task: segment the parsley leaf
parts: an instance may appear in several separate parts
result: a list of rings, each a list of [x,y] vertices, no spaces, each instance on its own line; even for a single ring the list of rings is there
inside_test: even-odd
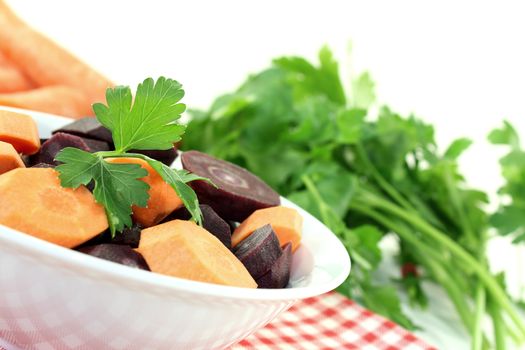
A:
[[[352,274],[339,290],[408,328],[414,327],[400,306],[396,285],[404,288],[414,305],[423,306],[427,303],[422,281],[435,282],[443,287],[473,338],[480,337],[472,328],[478,328],[485,306],[478,302],[485,292],[500,313],[509,319],[525,337],[525,324],[518,315],[503,287],[499,285],[488,267],[485,254],[489,227],[489,216],[486,210],[487,194],[469,188],[458,167],[458,159],[471,143],[466,139],[459,139],[443,150],[438,148],[432,126],[413,116],[403,116],[375,104],[374,83],[367,73],[360,75],[349,84],[352,91],[344,92],[337,63],[327,48],[322,48],[317,66],[302,57],[285,57],[274,60],[271,67],[249,77],[237,90],[218,98],[207,111],[194,112],[182,147],[200,150],[231,161],[252,171],[283,195],[288,197],[322,220],[344,243],[354,263]],[[401,285],[393,280],[381,281],[374,273],[381,258],[378,242],[386,234],[392,234],[400,242],[399,261],[414,263],[420,276],[403,279]],[[502,193],[525,197],[525,170],[525,156],[518,155],[519,137],[507,124],[504,129],[492,134],[492,141],[513,145],[514,153],[505,158],[505,176],[513,179]],[[516,213],[507,211],[501,223],[511,216],[516,219],[506,230],[514,229],[518,222]],[[500,320],[493,319],[497,327],[506,327]],[[520,201],[520,208],[525,208],[525,201]]]
[[[129,87],[120,86],[106,90],[107,105],[99,103],[93,106],[97,119],[111,131],[116,150],[92,153],[73,148],[65,148],[58,153],[55,159],[62,163],[56,169],[60,174],[61,186],[75,188],[81,185],[86,185],[93,181],[95,185],[93,193],[96,201],[104,206],[112,235],[131,225],[132,206],[146,207],[149,199],[149,186],[140,179],[148,175],[148,171],[135,164],[108,163],[103,159],[114,157],[124,157],[139,158],[146,161],[176,192],[196,222],[202,225],[202,216],[196,194],[187,183],[196,180],[209,180],[182,170],[172,169],[162,163],[141,154],[125,152],[131,149],[148,150],[161,150],[173,148],[173,143],[180,140],[186,126],[175,124],[185,109],[185,104],[178,103],[184,95],[181,84],[174,80],[161,77],[156,82],[150,77],[138,86],[134,101]]]
[[[139,84],[133,104],[131,91],[129,87],[119,86],[107,90],[106,97],[108,105],[97,103],[93,107],[98,120],[112,132],[114,144],[117,152],[124,152],[131,149],[150,150],[163,150],[170,149],[174,143],[180,140],[185,128],[184,126],[174,123],[180,118],[180,114],[185,111],[185,105],[179,102],[184,95],[181,84],[174,80],[161,77],[155,82],[150,77]]]
[[[202,225],[202,214],[199,205],[198,199],[193,189],[186,183],[196,180],[202,180],[212,183],[209,179],[198,176],[199,175],[192,174],[185,170],[177,170],[169,167],[163,163],[147,157],[145,159],[148,163],[164,180],[167,183],[174,189],[183,202],[184,205],[196,222],[200,225]]]
[[[500,165],[502,170],[502,174],[506,182],[503,187],[499,189],[499,194],[508,196],[509,203],[500,207],[490,218],[492,225],[498,230],[501,235],[512,235],[514,243],[523,242],[525,241],[525,170],[525,150],[521,149],[519,136],[513,126],[505,120],[502,129],[494,129],[488,136],[490,142],[499,145],[505,145],[509,148],[509,152],[500,159]]]
[[[56,168],[59,173],[62,186],[75,188],[81,185],[86,185],[93,180],[95,184],[93,193],[96,201],[104,206],[108,218],[108,222],[112,233],[123,230],[125,226],[132,226],[130,215],[132,211],[130,206],[135,205],[143,207],[147,205],[149,185],[139,179],[148,175],[147,171],[136,164],[116,164],[106,162],[102,157],[74,148],[69,147],[64,149],[57,155],[56,160],[64,163]]]

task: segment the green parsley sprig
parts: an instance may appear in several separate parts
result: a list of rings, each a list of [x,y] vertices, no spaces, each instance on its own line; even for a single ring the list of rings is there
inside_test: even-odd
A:
[[[186,183],[196,180],[209,180],[182,170],[173,169],[160,162],[141,154],[127,152],[132,149],[141,150],[164,150],[172,148],[174,143],[180,141],[186,126],[177,123],[186,107],[180,101],[185,94],[181,84],[174,80],[160,77],[156,82],[150,77],[138,86],[134,99],[129,87],[123,85],[108,89],[106,93],[107,106],[101,103],[94,104],[93,109],[99,122],[111,131],[115,147],[115,151],[110,151],[91,153],[75,148],[68,147],[59,152],[55,159],[63,164],[57,166],[62,186],[73,188],[88,184],[93,180],[95,185],[93,193],[96,201],[104,206],[112,235],[132,225],[132,206],[146,207],[149,197],[149,186],[141,180],[148,172],[137,164],[121,164],[109,163],[104,159],[117,157],[138,158],[144,160],[174,189],[196,222],[202,224],[201,213],[197,197],[193,189]]]

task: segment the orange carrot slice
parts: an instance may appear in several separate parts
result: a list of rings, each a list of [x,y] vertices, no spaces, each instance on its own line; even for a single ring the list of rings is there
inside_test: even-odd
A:
[[[176,209],[182,207],[183,203],[173,188],[164,181],[160,175],[143,160],[135,158],[111,158],[106,160],[113,163],[129,163],[138,164],[148,171],[149,175],[141,179],[150,186],[149,193],[150,197],[148,201],[147,207],[132,206],[134,220],[143,226],[148,227],[155,225],[165,218]]]
[[[0,141],[0,175],[14,169],[19,168],[25,168],[25,165],[19,155],[11,144],[4,142]]]
[[[15,107],[40,111],[75,118],[85,117],[92,114],[91,105],[86,102],[86,98],[78,91],[67,86],[49,86],[36,89],[25,91],[10,93],[0,94],[0,105]]]
[[[258,210],[252,214],[236,228],[232,236],[232,246],[234,247],[247,237],[257,229],[265,225],[270,224],[275,232],[282,247],[290,241],[292,245],[292,251],[294,251],[299,247],[302,235],[303,218],[296,209],[281,206],[277,206]]]
[[[36,153],[40,147],[40,141],[37,126],[33,119],[27,115],[3,110],[0,109],[0,140],[9,143],[13,145],[17,152],[30,155]]]
[[[39,86],[60,85],[70,86],[82,93],[88,103],[99,101],[104,101],[104,95],[107,87],[113,85],[110,81],[51,40],[31,28],[14,14],[4,1],[0,1],[0,49],[11,61],[16,63],[20,70]]]
[[[256,288],[256,283],[242,264],[215,236],[191,221],[174,220],[146,229],[142,231],[138,251],[144,258],[153,272],[198,281],[239,287]]]
[[[83,186],[76,189],[65,188],[60,185],[58,174],[54,169],[46,168],[19,168],[0,175],[0,224],[4,225],[36,237],[65,247],[72,248],[94,237],[108,228],[108,224],[104,208],[96,202],[90,191]]]

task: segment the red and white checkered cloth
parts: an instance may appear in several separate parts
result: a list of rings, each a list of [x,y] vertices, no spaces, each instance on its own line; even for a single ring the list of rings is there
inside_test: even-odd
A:
[[[259,350],[282,349],[326,350],[331,349],[388,350],[435,350],[436,348],[427,344],[396,324],[358,305],[352,301],[337,293],[332,292],[300,301],[264,328],[234,346],[229,350],[255,349]]]

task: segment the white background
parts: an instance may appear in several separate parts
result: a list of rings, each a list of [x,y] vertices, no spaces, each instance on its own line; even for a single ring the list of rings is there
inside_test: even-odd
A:
[[[110,1],[8,0],[9,4],[27,21],[79,56],[118,83],[134,85],[147,76],[169,76],[183,83],[187,92],[185,102],[191,107],[206,107],[218,94],[234,89],[251,72],[255,72],[267,66],[273,57],[290,54],[302,55],[314,59],[319,48],[328,43],[345,66],[345,73],[369,70],[376,82],[379,100],[404,113],[413,113],[436,125],[438,142],[443,147],[455,137],[468,136],[476,143],[462,159],[462,167],[472,185],[494,193],[501,182],[496,158],[503,153],[486,143],[485,139],[488,132],[505,118],[514,123],[520,133],[525,135],[525,31],[524,10],[519,2],[482,2],[364,1],[274,1],[255,2],[226,0],[218,1]],[[515,257],[506,242],[501,241],[491,244],[494,267],[506,266],[511,269],[509,278],[516,294],[518,281]],[[453,343],[445,343],[453,337],[430,330],[422,335],[436,344],[450,348]],[[352,70],[348,69],[348,47],[351,39],[352,45]]]

